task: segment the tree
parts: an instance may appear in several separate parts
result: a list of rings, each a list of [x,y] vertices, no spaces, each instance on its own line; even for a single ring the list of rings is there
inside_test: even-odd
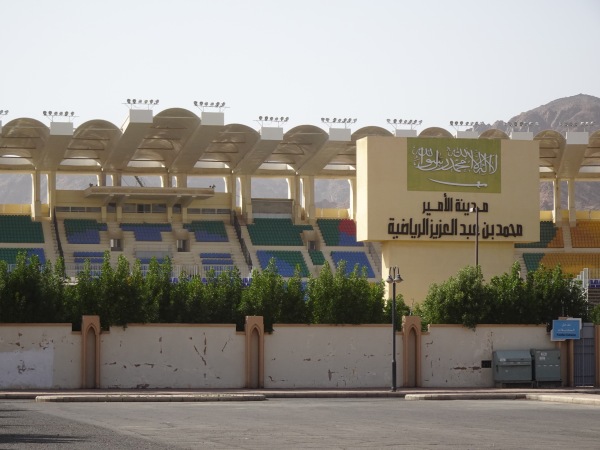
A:
[[[587,306],[581,284],[575,281],[571,275],[564,274],[559,266],[549,270],[542,266],[535,271],[529,273],[524,281],[520,276],[518,262],[512,266],[510,272],[493,278],[489,284],[485,284],[480,270],[470,267],[463,268],[456,277],[452,277],[443,283],[432,285],[424,302],[417,307],[417,313],[422,316],[424,323],[439,323],[460,324],[474,329],[478,323],[501,324],[519,323],[532,324],[549,323],[560,316],[580,317],[585,320],[587,316]]]
[[[308,305],[310,322],[318,324],[323,323],[335,323],[332,311],[332,299],[335,294],[334,277],[329,263],[326,261],[321,270],[317,278],[310,278],[307,287]]]
[[[430,288],[425,300],[418,307],[418,312],[426,323],[462,324],[466,327],[473,328],[484,319],[488,317],[489,297],[489,290],[484,283],[483,275],[479,268],[469,266],[460,270],[456,277],[451,277],[446,281],[440,284],[433,284]]]
[[[379,283],[373,286],[369,283],[365,269],[360,274],[358,264],[350,274],[346,274],[346,262],[341,260],[334,275],[327,261],[323,266],[318,277],[309,279],[307,291],[309,316],[311,323],[342,324],[383,323],[384,317],[383,284]]]
[[[224,271],[217,275],[215,271],[211,269],[207,274],[207,282],[205,288],[205,297],[207,304],[207,323],[235,323],[243,328],[243,319],[238,312],[238,308],[241,301],[242,289],[242,279],[238,268],[234,267],[233,269]]]
[[[587,305],[583,288],[580,282],[574,280],[572,275],[562,273],[562,269],[559,265],[551,269],[541,266],[527,277],[529,292],[533,302],[533,311],[530,323],[550,323],[559,317],[576,317],[587,318]]]
[[[244,289],[239,310],[242,316],[251,315],[262,315],[266,332],[273,332],[273,324],[279,320],[281,309],[286,293],[283,277],[279,275],[274,258],[271,258],[267,266],[264,270],[260,271],[256,269],[253,271],[252,282],[248,288]]]
[[[300,268],[297,267],[293,277],[289,278],[286,284],[286,291],[282,301],[279,320],[279,323],[290,323],[299,324],[308,322],[308,312],[307,303],[305,299],[305,292],[302,281]]]

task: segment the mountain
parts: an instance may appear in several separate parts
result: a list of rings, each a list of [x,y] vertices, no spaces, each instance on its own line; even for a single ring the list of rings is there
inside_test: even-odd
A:
[[[558,99],[546,104],[512,117],[508,122],[527,122],[540,123],[534,127],[537,128],[529,131],[537,132],[548,129],[561,130],[566,129],[562,124],[569,123],[594,122],[594,131],[600,127],[600,98],[589,95],[579,94],[574,96]],[[493,124],[499,128],[505,122],[497,122]],[[584,127],[579,126],[576,129],[582,132]],[[585,131],[590,131],[588,126]]]
[[[506,122],[499,120],[490,125],[481,124],[475,127],[476,131],[482,132],[489,128],[497,128],[504,131],[509,131],[515,122],[534,123],[529,128],[534,134],[546,129],[565,131],[565,123],[595,122],[593,126],[585,127],[586,132],[600,129],[600,98],[584,94],[579,94],[554,100],[546,104],[514,116]],[[348,208],[350,192],[348,181],[336,179],[317,179],[315,189],[315,203],[317,208]],[[18,204],[31,202],[31,181],[28,175],[1,174],[0,179],[0,203]],[[576,206],[578,210],[600,210],[600,190],[596,182],[578,182],[576,192]],[[254,198],[286,198],[288,187],[284,180],[271,180],[263,178],[253,179],[252,194]],[[84,176],[58,176],[57,189],[84,189],[90,183],[96,183],[94,177]],[[553,195],[551,183],[541,183],[540,188],[540,210],[551,210]],[[216,184],[218,191],[222,184],[222,180],[218,178],[202,178],[201,181],[190,181],[189,187]],[[158,177],[141,177],[146,186],[158,186]],[[131,177],[123,177],[124,184],[136,185],[136,181]],[[562,198],[565,203],[561,206],[566,209],[566,182],[561,188],[563,192]],[[45,192],[45,183],[42,182],[42,192]],[[578,126],[575,130],[582,130],[584,127]]]

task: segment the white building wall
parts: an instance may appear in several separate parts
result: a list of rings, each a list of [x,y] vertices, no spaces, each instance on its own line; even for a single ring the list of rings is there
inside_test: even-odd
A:
[[[0,389],[56,389],[61,388],[72,389],[79,388],[81,384],[81,334],[72,332],[71,324],[0,324]]]
[[[495,385],[493,377],[493,368],[481,368],[481,362],[485,360],[492,360],[493,351],[500,350],[508,350],[553,349],[557,348],[555,343],[551,341],[545,325],[478,325],[475,330],[455,325],[430,325],[429,333],[422,336],[422,353],[421,357],[422,371],[422,387],[491,387]]]
[[[264,388],[380,388],[391,385],[392,335],[391,325],[341,325],[337,326],[323,325],[286,325],[276,324],[272,335],[265,335],[264,356]],[[396,334],[397,346],[398,386],[402,386],[401,359],[402,361],[401,336]]]
[[[100,388],[243,388],[245,383],[245,368],[244,364],[245,344],[245,335],[236,333],[235,325],[207,325],[131,324],[127,328],[111,327],[110,332],[101,334],[100,367]]]

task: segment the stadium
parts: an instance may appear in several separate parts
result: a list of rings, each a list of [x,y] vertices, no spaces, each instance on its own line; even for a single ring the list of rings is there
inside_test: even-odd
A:
[[[576,181],[596,181],[600,135],[574,127],[564,134],[553,130],[530,132],[523,123],[513,123],[510,132],[491,128],[479,134],[470,123],[454,123],[455,134],[441,127],[427,128],[417,135],[413,121],[392,122],[392,131],[374,125],[352,131],[353,119],[323,119],[327,129],[305,124],[284,132],[285,118],[261,118],[259,131],[242,124],[226,124],[222,105],[209,105],[198,115],[186,109],[168,109],[154,115],[155,101],[130,103],[129,116],[122,127],[99,119],[74,127],[70,114],[45,111],[50,127],[33,118],[12,119],[1,125],[0,164],[2,176],[31,178],[31,202],[0,205],[0,257],[10,265],[23,250],[45,262],[63,258],[68,274],[74,281],[88,260],[99,271],[107,251],[114,263],[122,255],[147,267],[152,259],[172,261],[172,281],[185,274],[205,278],[208,272],[238,268],[245,282],[251,283],[252,272],[274,260],[279,274],[290,278],[298,267],[304,279],[317,275],[325,262],[335,267],[344,260],[348,271],[358,266],[372,282],[379,282],[399,269],[404,280],[400,293],[411,303],[422,301],[430,285],[444,280],[466,265],[480,266],[487,277],[505,272],[518,260],[523,274],[543,264],[548,267],[560,264],[564,270],[582,279],[591,302],[599,279],[600,220],[593,211],[576,211],[574,197]],[[229,376],[221,378],[188,378],[204,370],[187,357],[178,364],[189,368],[179,377],[172,379],[170,359],[151,386],[266,386],[277,382],[268,373],[277,374],[291,386],[380,386],[392,378],[387,371],[373,372],[362,354],[386,355],[379,350],[386,339],[380,325],[346,330],[279,326],[277,335],[267,340],[288,344],[266,346],[261,320],[250,318],[243,335],[230,328],[215,328],[211,335],[225,343],[235,340],[235,371],[230,360],[214,365]],[[509,348],[529,342],[538,349],[549,346],[545,325],[488,332],[483,325],[480,338],[448,350],[443,343],[464,341],[468,329],[437,327],[423,333],[417,317],[405,317],[402,335],[402,383],[407,386],[431,385],[486,386],[492,383],[489,349],[482,342]],[[47,378],[26,381],[24,386],[137,386],[148,374],[128,376],[126,366],[112,373],[111,353],[122,346],[106,343],[124,333],[148,333],[151,328],[137,327],[101,333],[98,319],[83,316],[82,332],[70,332],[70,323],[56,332],[56,339],[82,347],[81,357],[69,360],[70,368],[60,369],[58,354]],[[315,193],[322,180],[342,181],[350,186],[349,208],[316,208]],[[285,183],[288,195],[283,198],[254,197],[253,184],[262,178]],[[448,382],[452,351],[474,361],[471,379],[458,374]],[[553,183],[554,210],[539,211],[539,183]],[[339,358],[340,374],[333,377],[306,365],[327,364],[333,354],[357,359],[350,362]],[[562,368],[566,382],[575,385],[573,346],[561,346],[570,363]],[[296,363],[276,363],[283,358],[295,344],[309,352]],[[181,347],[186,336],[166,327],[154,332],[172,335],[174,349]],[[339,349],[333,353],[313,342],[335,337]],[[115,358],[134,359],[142,347],[133,340],[126,354]],[[157,348],[146,348],[151,358],[164,359],[162,337]],[[432,358],[441,363],[433,373],[424,374],[421,368]],[[561,209],[561,184],[567,181],[567,210]],[[439,347],[423,346],[422,339],[438,336]],[[76,177],[87,184],[78,190],[65,181]],[[54,326],[32,327],[32,333],[53,333]],[[368,347],[362,352],[349,351],[359,343]],[[47,356],[37,355],[31,363],[42,364]],[[265,356],[281,349],[280,357]],[[196,326],[192,334],[207,333]],[[11,337],[13,328],[3,330]]]
[[[352,132],[350,120],[328,121],[326,130],[312,125],[298,126],[284,133],[285,118],[264,118],[258,131],[243,124],[225,124],[225,114],[219,104],[204,108],[199,116],[187,109],[167,109],[155,115],[153,101],[130,105],[129,116],[122,127],[100,120],[89,121],[75,128],[67,113],[45,112],[51,121],[49,127],[34,118],[20,118],[7,121],[1,128],[0,169],[4,175],[19,174],[32,177],[32,192],[30,204],[1,204],[1,258],[12,264],[19,249],[38,254],[42,262],[63,256],[69,276],[75,277],[86,258],[99,265],[105,251],[147,264],[153,256],[160,260],[168,256],[173,262],[173,279],[181,273],[204,275],[211,267],[218,271],[236,266],[247,280],[255,268],[262,269],[274,257],[280,274],[289,278],[298,265],[304,277],[317,274],[325,260],[334,267],[343,259],[350,271],[357,263],[373,281],[382,280],[388,269],[382,258],[381,240],[356,241],[356,233],[367,212],[357,210],[357,193],[367,186],[357,187],[357,142],[364,137],[416,137],[412,124],[395,125],[393,131],[371,125]],[[539,227],[528,241],[514,242],[509,257],[520,262],[524,273],[543,264],[549,268],[560,263],[564,270],[575,275],[585,274],[591,295],[599,275],[600,222],[594,211],[576,211],[574,197],[576,181],[596,179],[600,134],[573,129],[566,133],[546,129],[534,135],[516,123],[510,133],[490,128],[481,134],[456,128],[455,134],[443,128],[426,128],[417,137],[430,138],[526,141],[539,148],[537,183],[553,183],[554,210],[539,212]],[[315,208],[315,186],[321,180],[341,180],[350,184],[349,209]],[[252,191],[253,181],[266,178],[287,184],[288,198],[254,198]],[[433,269],[418,278],[421,287],[408,297],[419,302],[431,282],[441,281]],[[79,190],[57,188],[57,183],[74,176],[86,176],[87,186]],[[473,263],[473,235],[464,250],[469,253],[442,276],[452,275],[459,266]],[[568,209],[562,211],[560,184],[568,182]],[[384,186],[381,201],[384,205],[390,187],[379,180],[368,187]],[[485,241],[481,239],[480,264],[485,268]],[[401,263],[401,271],[410,270]],[[508,200],[514,206],[514,196]]]

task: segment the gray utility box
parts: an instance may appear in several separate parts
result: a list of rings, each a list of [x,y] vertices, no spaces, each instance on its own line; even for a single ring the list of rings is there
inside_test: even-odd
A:
[[[532,358],[530,350],[503,350],[503,351],[493,351],[493,367],[494,381],[500,383],[519,383],[532,381]]]
[[[544,350],[531,349],[531,354],[533,358],[534,370],[533,368],[534,380],[540,382],[557,382],[561,381],[560,354],[560,350],[556,349]]]

